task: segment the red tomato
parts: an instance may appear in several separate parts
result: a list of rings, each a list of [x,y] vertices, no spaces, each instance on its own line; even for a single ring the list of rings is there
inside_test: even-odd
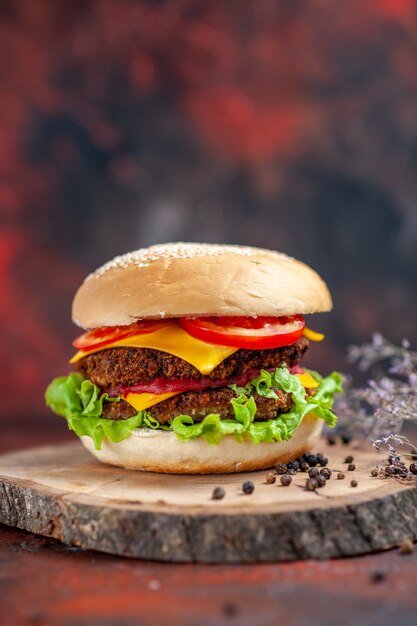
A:
[[[79,350],[84,351],[92,350],[120,340],[129,336],[133,335],[153,332],[162,326],[166,322],[162,321],[142,320],[126,326],[115,326],[103,327],[90,330],[77,338],[73,342],[73,346]]]
[[[305,323],[302,315],[280,317],[219,317],[181,318],[179,322],[183,329],[192,336],[205,342],[240,348],[246,348],[256,350],[279,347],[293,344],[301,337]]]

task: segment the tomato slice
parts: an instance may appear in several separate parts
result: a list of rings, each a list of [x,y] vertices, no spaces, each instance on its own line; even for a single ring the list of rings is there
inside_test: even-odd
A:
[[[129,325],[123,326],[116,326],[102,327],[90,330],[78,337],[73,342],[73,346],[79,350],[83,351],[87,351],[101,347],[115,342],[132,335],[139,334],[150,333],[156,331],[166,323],[165,321],[141,320]]]
[[[179,322],[183,329],[192,336],[205,342],[238,348],[259,349],[274,348],[293,344],[302,336],[305,323],[302,315],[273,317],[212,317],[188,318],[180,318]]]

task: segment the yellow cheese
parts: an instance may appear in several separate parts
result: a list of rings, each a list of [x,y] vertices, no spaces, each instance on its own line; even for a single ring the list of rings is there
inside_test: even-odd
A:
[[[325,337],[325,335],[321,333],[316,332],[306,327],[305,326],[303,333],[304,336],[308,339],[312,341],[316,341],[318,342],[322,341]]]
[[[228,347],[207,343],[194,338],[182,329],[178,323],[173,321],[169,321],[161,328],[151,333],[133,335],[94,350],[86,351],[80,351],[71,359],[70,363],[76,362],[89,354],[108,348],[123,347],[146,348],[157,350],[171,354],[185,360],[199,370],[201,374],[205,375],[209,374],[225,359],[238,350],[238,348]]]
[[[305,372],[302,374],[296,374],[302,384],[305,388],[316,388],[320,385],[319,384],[311,375]]]
[[[134,407],[138,411],[144,410],[168,398],[173,396],[178,395],[179,392],[170,392],[162,394],[142,393],[128,393],[124,399],[126,401]]]
[[[145,410],[169,398],[179,394],[180,392],[169,392],[163,394],[141,393],[128,393],[124,399],[126,401],[130,404],[138,411]],[[305,388],[315,388],[319,386],[319,384],[309,373],[305,373],[301,374],[297,374],[297,376]]]
[[[124,399],[126,401],[130,404],[138,411],[145,410],[169,398],[179,394],[180,392],[170,392],[161,394],[145,393],[128,393]],[[319,385],[310,374],[306,373],[301,374],[297,374],[297,376],[305,388],[317,388]]]

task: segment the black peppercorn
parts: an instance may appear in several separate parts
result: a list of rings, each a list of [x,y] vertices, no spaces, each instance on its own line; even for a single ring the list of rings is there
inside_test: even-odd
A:
[[[326,484],[326,479],[323,475],[319,474],[315,479],[312,479],[317,481],[318,487],[324,487]]]
[[[348,445],[350,443],[351,439],[351,437],[347,435],[343,435],[342,437],[341,435],[341,440],[344,445]]]
[[[354,459],[355,458],[351,455],[347,455],[349,456],[346,456],[344,462],[348,464],[352,463]]]
[[[398,467],[397,470],[397,475],[401,477],[402,478],[406,478],[408,479],[412,477],[411,473],[408,471],[406,467]]]
[[[376,570],[371,573],[371,580],[376,583],[378,583],[382,582],[386,580],[386,575],[384,571],[380,570]]]
[[[401,462],[401,460],[400,456],[398,456],[392,455],[388,457],[388,462],[391,464],[397,464]]]
[[[295,469],[291,468],[290,467],[287,471],[287,475],[295,475],[297,473]]]
[[[231,602],[230,603],[226,603],[222,608],[222,612],[226,617],[231,618],[235,617],[239,614],[239,610],[237,605]]]
[[[327,437],[327,443],[330,445],[335,445],[336,443],[336,438],[332,436],[328,436],[330,437]]]
[[[314,478],[319,474],[319,470],[315,467],[309,469],[308,474],[310,478]]]
[[[388,476],[393,476],[397,473],[397,469],[394,465],[390,465],[385,468],[385,474]]]
[[[329,462],[328,458],[323,456],[323,457],[319,459],[319,465],[323,467],[327,466]]]
[[[249,481],[245,481],[242,485],[242,492],[248,495],[252,494],[254,490],[254,486],[253,482]]]
[[[292,480],[291,476],[287,474],[280,476],[280,481],[282,486],[288,486],[291,484]]]
[[[318,464],[318,460],[316,455],[309,455],[307,459],[307,461],[312,468]]]
[[[373,477],[377,477],[378,475],[378,470],[375,468],[371,470],[370,475]]]
[[[299,469],[300,465],[298,461],[296,460],[294,460],[288,463],[288,468],[296,471]]]
[[[356,487],[358,486],[358,482],[356,480],[352,480],[350,484],[351,484],[351,487]]]
[[[213,489],[212,495],[212,499],[214,500],[218,500],[222,499],[225,495],[225,490],[221,487],[217,487]]]
[[[320,470],[320,475],[321,475],[327,480],[329,480],[331,478],[332,474],[332,470],[329,468],[326,467]]]
[[[342,472],[338,472],[337,477],[337,479],[341,480],[345,478],[345,474]]]
[[[315,491],[318,487],[318,483],[316,479],[317,478],[309,478],[306,482],[305,486],[307,490],[311,491]]]
[[[308,463],[304,462],[302,462],[300,466],[300,470],[303,472],[307,472],[308,471],[310,467]]]
[[[268,484],[272,484],[276,482],[276,474],[275,474],[272,472],[268,472],[266,475],[266,481]]]
[[[415,475],[417,475],[417,463],[411,463],[409,467],[410,472]]]
[[[280,474],[285,474],[287,471],[287,465],[282,463],[280,464],[278,464],[275,468],[277,473]]]
[[[356,469],[356,465],[352,463],[349,464],[347,469],[350,471],[354,471]]]

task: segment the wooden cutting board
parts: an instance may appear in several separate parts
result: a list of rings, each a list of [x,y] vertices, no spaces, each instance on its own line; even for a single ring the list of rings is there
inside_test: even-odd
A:
[[[372,552],[392,548],[405,539],[417,539],[417,492],[414,484],[402,484],[393,479],[382,480],[370,477],[370,469],[383,457],[368,447],[358,451],[346,446],[318,446],[330,459],[329,468],[346,471],[344,459],[347,454],[354,454],[357,471],[345,473],[345,480],[330,479],[325,487],[313,493],[304,489],[306,474],[297,473],[290,487],[265,483],[266,472],[209,476],[182,476],[135,472],[100,464],[77,442],[67,444],[35,448],[0,456],[0,522],[46,536],[54,537],[66,543],[117,555],[167,561],[230,562],[257,562],[313,558],[320,559]],[[256,487],[252,495],[243,495],[240,485],[249,478]],[[211,500],[214,486],[221,486],[227,491],[223,500]],[[351,478],[359,481],[356,489],[350,486]]]

